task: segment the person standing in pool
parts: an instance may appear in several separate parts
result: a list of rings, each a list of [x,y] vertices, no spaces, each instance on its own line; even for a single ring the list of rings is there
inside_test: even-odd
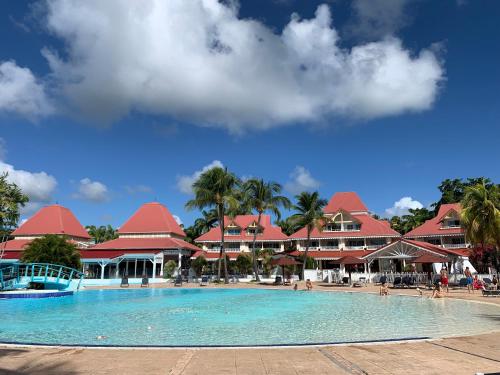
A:
[[[448,294],[449,290],[449,285],[448,276],[448,272],[446,267],[442,267],[441,272],[440,270],[441,282],[443,288],[446,287],[446,291]]]
[[[472,287],[473,281],[473,279],[472,274],[468,266],[465,270],[464,272],[466,279],[468,292],[471,293],[471,289],[473,294],[474,293],[473,286]]]
[[[308,291],[312,290],[313,286],[311,280],[309,279],[307,279],[306,283],[306,287]]]

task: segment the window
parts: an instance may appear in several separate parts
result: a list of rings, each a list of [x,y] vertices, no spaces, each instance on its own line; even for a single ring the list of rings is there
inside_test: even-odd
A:
[[[228,228],[230,229],[226,229],[225,234],[228,235],[239,235],[241,234],[241,230],[238,228]]]
[[[330,223],[332,224],[327,224],[325,227],[325,231],[331,231],[329,232],[337,231],[341,231],[341,225],[338,223]]]
[[[460,227],[460,220],[449,220],[448,223],[448,227]]]
[[[352,224],[347,224],[346,227],[346,231],[356,231],[361,229],[361,225],[356,223]]]
[[[325,248],[338,248],[338,240],[328,240],[330,241],[326,241]]]
[[[367,243],[368,246],[381,246],[386,245],[386,239],[384,238],[376,238],[372,239],[369,239]]]
[[[350,240],[347,242],[347,246],[350,247],[364,247],[365,243],[364,244],[364,240],[360,239],[362,240]]]
[[[248,235],[252,235],[256,233],[257,231],[257,234],[261,234],[262,232],[262,230],[260,229],[256,230],[258,229],[254,227],[255,228],[247,228],[247,233]]]
[[[428,242],[434,245],[441,245],[441,240],[438,238],[431,238],[427,239],[427,241]]]

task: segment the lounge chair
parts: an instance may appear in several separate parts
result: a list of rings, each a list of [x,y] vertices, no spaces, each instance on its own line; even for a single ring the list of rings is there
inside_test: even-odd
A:
[[[395,277],[393,283],[393,288],[397,288],[402,287],[402,278],[398,276],[399,277]]]
[[[174,282],[174,286],[182,286],[182,281],[183,283],[182,276],[180,275],[178,275],[175,280]]]
[[[387,283],[387,276],[383,275],[385,276],[381,276],[379,280],[379,283],[382,284]]]
[[[459,287],[467,287],[467,280],[464,276],[464,278],[461,278],[459,281]]]
[[[343,277],[342,280],[342,284],[349,284],[349,277]]]
[[[366,277],[359,277],[358,283],[362,285],[367,286],[367,281]]]
[[[121,287],[129,287],[129,285],[128,276],[123,276],[121,280],[120,288]]]
[[[491,296],[494,297],[500,297],[500,290],[498,290],[486,289],[484,286],[482,289],[482,295],[485,297]]]
[[[200,286],[207,286],[209,282],[209,277],[207,276],[202,276],[201,279]]]
[[[274,285],[282,285],[283,283],[282,277],[280,276],[276,276],[275,278]]]
[[[142,278],[141,287],[149,287],[149,281],[148,277],[144,277]]]
[[[415,285],[415,281],[413,277],[409,276],[405,276],[402,278],[402,282],[403,286],[410,287]]]
[[[485,277],[485,278],[482,279],[483,283],[487,288],[488,289],[492,284],[492,283],[491,279]]]

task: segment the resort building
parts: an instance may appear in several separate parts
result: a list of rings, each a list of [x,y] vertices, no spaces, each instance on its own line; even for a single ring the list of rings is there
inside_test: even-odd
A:
[[[83,269],[87,278],[117,278],[126,275],[132,278],[138,278],[145,276],[154,278],[163,276],[163,266],[169,259],[177,262],[178,271],[186,267],[191,257],[199,248],[185,241],[185,233],[165,206],[156,202],[143,204],[118,230],[118,238],[98,244],[89,249],[82,251]]]
[[[388,244],[401,237],[399,233],[392,229],[389,222],[385,220],[380,220],[373,217],[366,206],[355,192],[339,192],[334,194],[324,209],[325,220],[321,232],[316,228],[312,230],[309,251],[309,255],[319,262],[319,267],[325,269],[334,268],[335,260],[345,256],[362,257]],[[302,228],[288,238],[296,245],[296,250],[291,254],[298,255],[305,251],[307,239],[307,228]]]
[[[288,239],[279,226],[272,225],[270,215],[262,215],[260,225],[258,225],[258,215],[238,215],[233,218],[226,216],[224,221],[225,225],[224,233],[225,251],[231,260],[236,259],[239,254],[251,252],[254,235],[257,232],[256,249],[270,249],[276,252],[280,252],[284,251],[285,243]],[[208,261],[216,261],[219,257],[221,237],[221,232],[219,227],[215,227],[206,233],[195,239],[195,242],[201,245],[202,250],[193,255],[193,259],[203,254]]]
[[[471,246],[466,242],[464,230],[461,225],[461,221],[460,217],[461,207],[459,203],[454,204],[444,204],[440,206],[438,213],[435,217],[427,221],[423,224],[409,232],[403,237],[426,242],[445,248],[458,249],[464,249]]]
[[[12,233],[13,239],[0,244],[0,262],[9,263],[17,262],[21,258],[23,249],[33,240],[49,234],[64,236],[70,241],[74,243],[80,248],[87,248],[93,244],[91,238],[85,229],[74,215],[68,208],[56,204],[47,206],[42,208]]]

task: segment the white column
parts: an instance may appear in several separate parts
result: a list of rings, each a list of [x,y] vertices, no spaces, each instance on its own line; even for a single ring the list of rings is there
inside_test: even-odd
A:
[[[154,260],[153,263],[153,273],[152,277],[153,279],[156,278],[156,260]]]
[[[137,257],[135,260],[134,278],[137,278]]]
[[[100,264],[101,268],[101,279],[104,279],[104,271],[106,264],[102,263]]]
[[[181,274],[182,260],[182,252],[179,248],[178,252],[179,250],[178,257],[178,272],[179,276]]]
[[[160,264],[160,277],[164,278],[163,277],[164,266],[163,262],[163,260]]]

